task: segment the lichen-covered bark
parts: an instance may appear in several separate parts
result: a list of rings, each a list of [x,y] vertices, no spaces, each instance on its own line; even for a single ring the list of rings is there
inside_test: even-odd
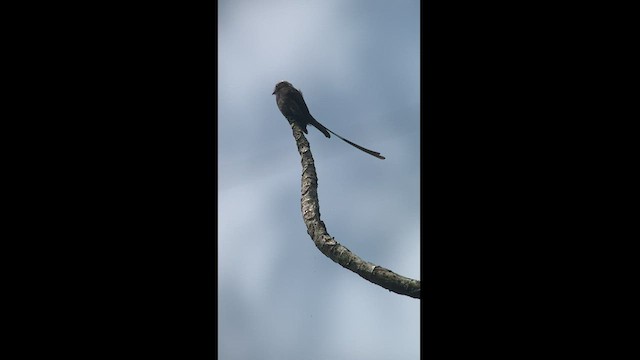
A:
[[[393,292],[415,298],[421,298],[421,286],[420,281],[404,277],[384,268],[363,260],[339,243],[328,234],[325,224],[320,219],[319,203],[317,191],[317,176],[312,155],[308,141],[299,127],[295,122],[291,122],[294,137],[301,157],[302,169],[301,208],[304,221],[307,227],[307,231],[318,249],[333,261],[354,272],[369,281]]]

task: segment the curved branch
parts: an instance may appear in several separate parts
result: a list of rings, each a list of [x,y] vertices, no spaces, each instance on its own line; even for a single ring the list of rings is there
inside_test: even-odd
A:
[[[301,207],[303,218],[308,232],[318,249],[326,256],[335,262],[359,275],[365,279],[390,291],[415,298],[421,298],[421,286],[420,281],[401,276],[387,269],[366,261],[356,255],[329,235],[324,224],[320,219],[319,202],[317,192],[317,176],[309,143],[298,124],[291,121],[294,137],[301,157],[302,169]]]

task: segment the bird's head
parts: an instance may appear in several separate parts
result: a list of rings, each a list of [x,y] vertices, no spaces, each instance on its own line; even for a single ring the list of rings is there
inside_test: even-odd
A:
[[[284,88],[289,87],[293,87],[289,82],[282,80],[284,81],[281,81],[276,84],[273,92],[272,95]]]

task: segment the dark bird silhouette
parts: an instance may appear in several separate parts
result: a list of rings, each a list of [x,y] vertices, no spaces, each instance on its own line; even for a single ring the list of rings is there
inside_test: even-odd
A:
[[[330,138],[330,132],[342,140],[355,147],[367,153],[380,159],[386,159],[380,153],[367,149],[344,138],[322,125],[311,115],[300,91],[296,89],[287,81],[282,81],[277,83],[272,94],[276,94],[276,102],[279,109],[283,115],[287,118],[289,122],[297,122],[306,135],[307,133],[306,125],[312,125],[324,134],[328,138]]]

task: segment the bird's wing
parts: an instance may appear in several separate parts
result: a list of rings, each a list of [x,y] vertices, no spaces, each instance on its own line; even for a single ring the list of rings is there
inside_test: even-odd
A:
[[[310,117],[310,113],[301,93],[297,91],[289,91],[289,95],[292,101],[288,101],[291,113],[299,119],[306,119]]]

